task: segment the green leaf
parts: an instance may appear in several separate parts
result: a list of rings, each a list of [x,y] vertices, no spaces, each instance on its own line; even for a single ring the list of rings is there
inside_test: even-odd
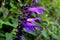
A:
[[[6,40],[4,38],[0,38],[0,40]]]
[[[12,37],[14,36],[10,33],[6,33],[5,36],[6,34],[6,40],[13,40]]]
[[[13,22],[12,26],[16,28],[18,25],[18,19],[13,19],[12,22]]]
[[[11,2],[10,1],[10,6],[15,9],[17,7]]]
[[[57,7],[58,11],[60,10],[60,0],[56,1],[58,0],[54,0],[53,2],[53,6],[56,7]]]
[[[56,39],[58,39],[57,35],[53,34],[52,37]]]
[[[0,37],[4,37],[5,35],[2,33],[0,33]]]
[[[6,18],[7,17],[9,12],[7,8],[3,7],[2,8],[3,17]]]
[[[0,22],[0,28],[2,28],[2,24]]]
[[[0,28],[2,28],[3,21],[1,19],[0,22]]]
[[[48,38],[48,36],[45,29],[44,31],[43,29],[42,34],[47,40]]]
[[[8,21],[4,21],[4,24],[12,26],[12,24]]]
[[[36,17],[36,14],[35,13],[31,14],[35,17]]]

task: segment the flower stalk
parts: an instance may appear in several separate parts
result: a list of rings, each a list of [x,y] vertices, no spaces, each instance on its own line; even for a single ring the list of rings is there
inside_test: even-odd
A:
[[[16,36],[17,34],[17,39],[20,40],[22,40],[21,37],[23,35],[23,31],[22,31],[24,27],[27,33],[28,31],[28,33],[32,31],[35,32],[35,28],[38,28],[39,30],[40,27],[36,21],[36,20],[40,20],[42,19],[38,16],[37,18],[37,16],[35,17],[34,18],[32,14],[35,13],[38,15],[42,13],[43,13],[44,7],[42,6],[35,6],[36,3],[38,3],[38,0],[32,0],[31,4],[33,5],[23,4],[21,7],[21,12],[22,12],[18,17],[19,22],[17,28],[17,32]]]

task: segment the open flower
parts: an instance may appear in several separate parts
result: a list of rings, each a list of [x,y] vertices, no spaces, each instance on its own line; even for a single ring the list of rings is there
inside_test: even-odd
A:
[[[34,18],[28,18],[26,22],[22,22],[23,27],[25,28],[26,32],[35,31],[35,29],[33,28],[37,27],[35,28],[40,28],[40,27],[37,22],[34,21],[36,20],[40,20],[40,18],[38,17]]]
[[[26,32],[35,31],[35,28],[40,28],[39,24],[35,21],[37,20],[41,20],[38,14],[39,14],[43,13],[44,9],[44,7],[42,6],[35,6],[35,2],[36,3],[38,3],[38,0],[32,0],[32,2],[34,5],[28,6],[30,5],[26,6],[28,5],[23,5],[21,8],[22,12],[21,10],[22,14],[18,17],[21,22],[22,27],[26,29],[24,30],[28,31]],[[38,13],[37,14],[35,18],[32,18],[33,14],[32,16],[33,11],[34,13]]]
[[[27,21],[32,22],[34,22],[36,20],[42,20],[38,17],[34,18],[28,18]]]
[[[28,8],[29,11],[36,12],[38,14],[39,14],[43,13],[44,9],[44,7],[42,6],[36,6]]]
[[[25,23],[23,22],[22,24],[23,26],[26,30],[26,32],[34,31],[36,30],[33,28],[37,27],[35,28],[40,28],[40,27],[36,22],[34,23],[36,24],[27,22]]]

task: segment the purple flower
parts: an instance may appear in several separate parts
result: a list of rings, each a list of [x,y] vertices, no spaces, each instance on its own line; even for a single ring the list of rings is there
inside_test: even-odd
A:
[[[21,7],[21,11],[22,13],[19,17],[19,19],[21,22],[22,27],[26,29],[27,32],[34,31],[35,31],[35,27],[38,28],[40,28],[39,24],[36,22],[35,21],[37,20],[41,20],[38,14],[39,14],[43,13],[44,9],[44,7],[42,6],[36,6],[32,5],[30,6],[24,5]],[[36,17],[35,18],[31,18],[33,17],[32,13],[34,12],[37,13]],[[38,0],[32,0],[33,5],[34,4],[38,2]],[[20,26],[20,25],[19,24],[19,26]]]
[[[38,17],[34,18],[28,18],[27,21],[32,22],[34,22],[36,20],[40,20],[40,18]]]
[[[26,32],[34,31],[36,30],[33,28],[37,27],[35,28],[40,28],[40,27],[36,22],[34,23],[36,24],[27,22],[25,23],[23,22],[22,24],[26,30]]]
[[[40,18],[38,17],[34,18],[28,18],[26,22],[22,22],[23,27],[25,28],[26,32],[34,31],[36,30],[33,28],[37,27],[35,28],[40,28],[40,26],[38,25],[39,24],[34,21],[36,20],[40,20]]]
[[[38,3],[38,0],[35,0],[36,3]]]
[[[42,6],[36,6],[28,8],[29,11],[36,12],[38,14],[39,14],[43,13],[44,9],[44,7]]]

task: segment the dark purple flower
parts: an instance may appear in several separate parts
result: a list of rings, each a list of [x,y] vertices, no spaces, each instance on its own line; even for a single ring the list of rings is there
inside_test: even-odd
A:
[[[36,6],[28,8],[29,11],[36,12],[38,14],[39,14],[43,13],[44,9],[44,7],[42,6]]]
[[[30,5],[24,4],[22,5],[20,11],[21,9],[21,13],[18,18],[19,22],[18,21],[17,31],[18,29],[16,36],[17,34],[17,36],[16,40],[21,40],[21,36],[23,35],[23,31],[22,31],[24,27],[26,31],[27,32],[31,32],[31,31],[35,32],[35,28],[41,29],[40,28],[40,27],[38,23],[37,24],[36,20],[41,20],[38,14],[39,14],[43,13],[44,9],[44,7],[42,6],[37,6],[34,4],[38,3],[38,0],[32,0]],[[37,13],[36,17],[33,17],[32,13],[34,13],[32,12]]]
[[[30,32],[30,30],[28,26],[26,25],[27,24],[23,22],[22,24],[24,28],[25,28],[27,32]]]
[[[22,24],[26,30],[26,32],[35,31],[35,29],[33,28],[37,27],[35,28],[39,28],[41,27],[37,24],[39,23],[33,22],[35,23],[31,22],[33,23],[28,22],[24,23],[24,21]]]

